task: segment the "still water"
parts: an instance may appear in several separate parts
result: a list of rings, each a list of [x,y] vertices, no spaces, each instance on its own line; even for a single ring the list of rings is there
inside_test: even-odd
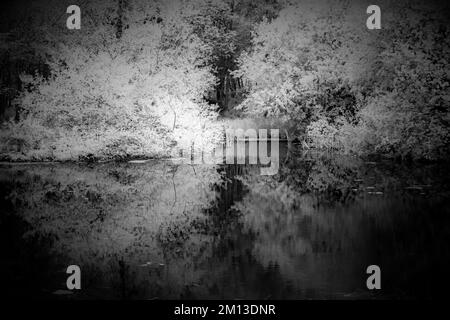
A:
[[[281,144],[279,173],[272,176],[261,176],[258,165],[206,164],[190,165],[184,162],[151,160],[143,163],[55,164],[1,164],[0,169],[1,190],[0,201],[1,292],[7,296],[59,299],[312,299],[401,299],[442,297],[449,283],[450,257],[450,221],[449,166],[445,164],[402,164],[389,161],[370,161],[349,157],[307,153]],[[72,264],[80,266],[82,274],[82,291],[66,291],[66,267]],[[369,291],[366,286],[366,267],[373,264],[381,267],[381,290]]]

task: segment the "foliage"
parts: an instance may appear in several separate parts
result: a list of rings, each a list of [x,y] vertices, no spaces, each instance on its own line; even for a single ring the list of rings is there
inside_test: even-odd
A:
[[[374,76],[367,80],[372,81],[372,89],[360,114],[361,120],[354,129],[355,133],[366,132],[365,139],[369,151],[403,157],[431,159],[440,159],[448,157],[450,140],[449,129],[449,106],[450,98],[448,94],[450,87],[448,71],[450,64],[450,43],[449,36],[450,30],[444,17],[435,9],[416,5],[407,10],[398,10],[389,32],[382,36],[388,40],[381,44],[380,53],[371,66],[371,72]]]
[[[328,120],[320,118],[319,120],[312,122],[307,128],[306,134],[310,140],[311,143],[316,147],[322,149],[328,149],[328,150],[336,148],[336,136],[338,132],[337,128],[326,121]]]
[[[116,140],[100,147],[104,149],[116,144],[125,136],[132,137],[142,154],[161,152],[156,145],[153,151],[148,142],[158,140],[167,147],[183,138],[206,134],[205,128],[214,118],[213,108],[202,102],[205,92],[214,84],[215,79],[209,64],[211,48],[196,35],[192,26],[188,21],[187,6],[182,2],[173,1],[169,4],[163,2],[129,1],[122,14],[124,27],[117,34],[117,22],[110,22],[114,15],[114,3],[102,2],[90,5],[84,12],[93,19],[85,19],[81,33],[68,34],[67,30],[47,29],[39,41],[51,43],[45,48],[52,74],[48,79],[36,74],[26,85],[28,89],[16,100],[21,109],[21,124],[14,129],[27,127],[29,139],[33,139],[33,128],[46,128],[55,142],[51,147],[57,149],[59,144],[71,144],[78,139],[64,140],[71,136],[77,137],[81,144],[88,144],[92,142],[89,137],[97,136],[97,142]],[[42,148],[50,147],[43,145],[47,142],[42,141]],[[77,145],[67,146],[76,150]],[[105,153],[115,153],[111,149]]]
[[[375,32],[367,31],[363,19],[354,17],[365,10],[364,6],[343,1],[312,3],[303,1],[293,3],[281,11],[276,19],[259,23],[254,33],[252,50],[241,56],[240,69],[235,73],[246,78],[250,83],[250,93],[240,107],[249,115],[271,117],[284,120],[298,137],[309,135],[306,140],[313,140],[316,148],[328,148],[336,141],[334,147],[346,152],[361,154],[375,153],[392,156],[433,159],[446,158],[449,151],[448,92],[450,83],[448,78],[449,54],[449,30],[445,19],[447,12],[432,4],[427,6],[416,3],[384,4],[383,29]]]
[[[7,146],[2,158],[53,158],[57,155],[83,156],[94,151],[112,155],[120,141],[130,141],[131,147],[122,149],[120,157],[140,154],[167,154],[175,144],[185,147],[195,140],[197,146],[212,143],[220,136],[220,123],[216,121],[218,106],[211,103],[210,93],[215,92],[220,105],[220,96],[231,104],[245,100],[228,114],[251,117],[250,123],[278,123],[288,137],[308,141],[316,148],[339,149],[344,153],[375,154],[406,158],[437,159],[447,158],[449,150],[449,44],[448,10],[436,3],[423,5],[418,2],[383,3],[382,30],[366,30],[365,25],[365,5],[344,0],[302,1],[267,1],[257,5],[252,1],[182,0],[160,1],[126,0],[89,2],[83,6],[83,27],[76,33],[50,17],[63,10],[65,4],[52,0],[42,0],[50,5],[32,9],[38,14],[26,24],[18,24],[11,33],[18,40],[5,45],[27,58],[33,52],[50,68],[50,77],[39,74],[21,75],[25,88],[17,100],[19,123],[3,125],[2,140]],[[241,91],[229,99],[226,91],[234,85]],[[230,85],[230,77],[239,78],[238,84]],[[76,140],[83,145],[81,149],[73,145]],[[56,153],[48,150],[65,150]],[[8,154],[17,149],[19,153]]]
[[[295,125],[297,130],[304,131],[308,122],[325,112],[331,119],[338,115],[346,115],[349,104],[353,103],[355,99],[349,89],[347,84],[350,78],[350,70],[343,68],[343,61],[354,55],[344,43],[351,43],[360,40],[359,32],[349,32],[356,30],[351,23],[344,23],[347,14],[341,2],[334,4],[330,2],[317,5],[310,3],[297,3],[286,8],[280,12],[278,17],[272,21],[263,21],[256,29],[253,40],[253,50],[247,54],[243,55],[240,60],[241,67],[237,74],[242,75],[251,82],[251,92],[242,106],[249,114],[280,118]],[[336,97],[342,97],[347,102],[338,105]],[[332,105],[328,102],[334,102],[336,106]]]

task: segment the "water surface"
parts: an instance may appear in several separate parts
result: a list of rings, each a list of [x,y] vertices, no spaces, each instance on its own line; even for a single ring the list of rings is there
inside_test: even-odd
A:
[[[275,176],[261,176],[257,165],[232,165],[190,164],[174,161],[150,161],[143,163],[63,164],[0,165],[2,212],[0,218],[2,294],[9,296],[25,296],[37,298],[83,299],[103,298],[136,299],[349,299],[394,298],[398,299],[442,297],[449,283],[446,274],[450,266],[449,166],[444,164],[402,164],[386,161],[367,162],[356,158],[304,153],[281,145],[280,170]],[[69,264],[80,265],[82,272],[82,289],[73,293],[65,292],[66,269]],[[379,265],[382,272],[382,289],[375,292],[366,289],[366,267],[373,264]]]

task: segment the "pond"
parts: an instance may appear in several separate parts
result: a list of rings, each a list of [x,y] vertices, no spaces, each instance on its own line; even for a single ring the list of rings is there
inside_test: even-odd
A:
[[[449,285],[446,274],[450,266],[450,223],[449,166],[445,164],[402,164],[389,161],[365,161],[357,158],[304,152],[296,147],[281,144],[279,172],[274,175],[260,175],[259,165],[241,164],[194,164],[173,160],[153,160],[140,163],[107,163],[87,164],[65,163],[31,164],[1,164],[0,169],[2,212],[0,218],[2,294],[11,297],[62,299],[388,299],[439,298]],[[81,267],[82,289],[68,292],[66,288],[66,267],[73,264]],[[378,265],[381,270],[381,290],[368,290],[366,286],[368,265]]]

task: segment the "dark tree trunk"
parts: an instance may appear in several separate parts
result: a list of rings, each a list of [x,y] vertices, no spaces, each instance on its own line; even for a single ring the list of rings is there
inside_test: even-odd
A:
[[[124,5],[124,0],[118,0],[117,14],[116,33],[116,38],[119,39],[122,37],[123,29],[123,19],[124,17],[123,13]]]

